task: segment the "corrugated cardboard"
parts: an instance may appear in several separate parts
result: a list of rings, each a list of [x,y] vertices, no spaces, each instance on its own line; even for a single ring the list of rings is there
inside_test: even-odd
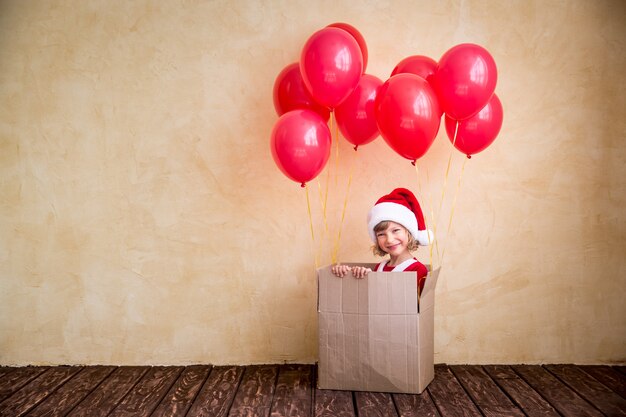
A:
[[[372,272],[364,279],[356,279],[351,276],[340,278],[332,274],[331,266],[318,269],[318,310],[319,344],[318,389],[327,389],[404,393],[421,393],[434,377],[434,295],[439,269],[430,273],[418,302],[416,272]],[[376,265],[366,265],[373,269]]]

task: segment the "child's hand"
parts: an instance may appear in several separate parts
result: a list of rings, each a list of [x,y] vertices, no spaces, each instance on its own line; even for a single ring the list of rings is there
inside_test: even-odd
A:
[[[331,270],[333,274],[337,276],[342,278],[346,276],[352,269],[351,267],[347,265],[336,264],[332,266]]]
[[[358,279],[362,279],[366,277],[372,270],[369,268],[364,267],[360,266],[356,266],[352,268],[352,273],[354,277]]]

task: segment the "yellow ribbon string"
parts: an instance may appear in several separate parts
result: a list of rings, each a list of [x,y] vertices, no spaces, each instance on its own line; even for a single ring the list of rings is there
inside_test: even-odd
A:
[[[330,164],[328,164],[328,168],[326,170],[326,174],[325,191],[322,190],[321,177],[318,177],[318,182],[319,201],[321,205],[321,209],[323,222],[323,231],[322,235],[319,240],[319,246],[317,250],[316,256],[322,257],[321,256],[323,248],[323,243],[325,236],[328,231],[327,206],[328,197],[329,189],[329,185],[331,173]],[[333,124],[332,111],[331,116],[329,120],[330,125],[329,129],[332,133]],[[332,143],[332,137],[331,140]]]
[[[451,231],[452,221],[454,213],[458,195],[461,185],[462,179],[464,172],[466,163],[468,158],[464,158],[460,174],[458,180],[457,185],[454,196],[449,219],[447,232],[446,237],[446,247],[447,245],[447,239]],[[443,259],[445,254],[445,246],[442,252],[441,263],[443,263]]]
[[[442,193],[439,208],[438,214],[440,215],[447,185],[447,182],[450,169],[453,152],[454,151],[452,148],[451,150],[448,161],[444,179],[444,183],[442,189]],[[459,122],[458,124],[458,120],[455,124],[455,131],[452,144],[454,148],[454,146],[457,136]]]
[[[444,177],[440,202],[437,214],[437,219],[434,224],[433,229],[435,236],[437,236],[437,226],[439,222],[440,217],[442,213],[443,204],[445,197],[449,175],[454,149],[454,145],[456,141],[457,137],[459,123],[456,120],[455,125],[455,131],[452,144],[453,148],[451,149]],[[439,259],[439,265],[442,266],[442,257],[439,257],[439,242],[437,238],[435,242],[435,246]],[[443,254],[443,248],[442,251]]]
[[[430,246],[431,257],[433,257],[432,252],[436,251],[437,255],[437,259],[440,260],[439,253],[439,243],[437,237],[436,231],[437,227],[437,219],[434,212],[434,208],[433,199],[429,192],[427,201],[428,207],[433,224],[433,233],[435,237],[434,245]],[[431,183],[430,182],[430,177],[428,168],[426,168],[426,172],[427,184]]]
[[[324,224],[324,229],[327,233],[328,229],[327,214],[327,207],[329,190],[329,186],[331,173],[330,164],[328,164],[328,168],[327,172],[326,181],[325,192],[323,198],[321,199],[322,203],[323,214]],[[330,120],[330,130],[332,133],[333,121],[333,114],[331,111]],[[331,142],[332,144],[332,137]]]
[[[317,257],[321,257],[323,249],[323,242],[325,238],[327,231],[326,207],[325,204],[324,195],[322,189],[321,181],[318,181],[319,200],[321,205],[321,209],[323,216],[324,227],[322,230],[322,235],[319,239],[318,246],[316,254]]]
[[[424,197],[424,195],[422,191],[421,182],[421,178],[419,174],[419,169],[417,161],[416,160],[415,166],[416,174],[418,181],[418,188],[420,196],[420,197]],[[433,260],[433,251],[432,249],[433,245],[430,245],[429,250],[429,262],[431,266],[431,269],[434,269]],[[418,291],[418,301],[420,295]],[[427,202],[428,205],[431,202]],[[434,218],[433,221],[434,223]]]
[[[334,120],[334,127],[335,151],[335,186],[336,188],[338,184],[339,164],[339,149],[340,151],[339,144],[340,140],[339,139],[339,135],[338,124],[336,120],[335,112],[333,111],[331,116]]]
[[[309,217],[310,229],[312,241],[312,247],[315,248],[315,235],[314,231],[312,214],[309,194],[308,187],[305,183],[305,187],[307,205],[308,215]],[[317,254],[315,254],[315,260],[314,258],[315,265],[315,269],[319,268],[319,264]]]
[[[329,190],[331,174],[332,168],[331,170],[332,163],[328,163],[327,166],[328,166],[326,174],[325,190],[322,192],[321,184],[318,181],[318,186],[324,224],[323,235],[319,240],[319,244],[318,253],[321,258],[324,250],[323,245],[329,232],[328,218],[327,214]],[[336,143],[335,170],[335,183],[337,182],[338,164],[338,159],[339,153],[337,133],[335,133],[334,140],[332,136],[333,132],[337,132],[336,122],[333,111],[331,109],[329,121],[330,124],[329,129],[331,133],[331,145],[333,141]]]
[[[344,222],[351,185],[353,176],[353,172],[355,164],[355,160],[358,158],[358,153],[356,153],[352,160],[349,175],[343,206],[340,224],[339,225],[339,229],[335,245],[335,249],[331,257],[332,264],[337,263],[340,246],[341,237],[342,229]]]
[[[323,217],[325,229],[327,228],[326,208],[326,204],[324,194],[322,190],[321,181],[318,180],[319,201],[320,201]]]

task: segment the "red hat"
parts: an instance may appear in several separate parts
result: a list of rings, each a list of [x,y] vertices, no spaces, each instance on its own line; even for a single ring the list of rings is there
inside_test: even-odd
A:
[[[398,188],[393,190],[390,194],[381,197],[370,211],[368,215],[368,229],[371,239],[376,243],[376,236],[374,230],[375,226],[383,221],[392,221],[400,224],[406,228],[412,235],[419,245],[424,246],[431,244],[434,240],[434,236],[431,230],[426,230],[423,213],[417,200],[413,193],[407,189],[403,188]]]

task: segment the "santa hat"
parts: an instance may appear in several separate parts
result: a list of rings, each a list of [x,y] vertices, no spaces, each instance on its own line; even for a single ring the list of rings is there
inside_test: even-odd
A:
[[[426,230],[424,218],[421,208],[416,198],[412,192],[404,188],[398,188],[393,190],[390,194],[381,197],[370,211],[368,215],[368,231],[373,242],[377,241],[374,229],[376,225],[383,221],[390,221],[401,224],[410,232],[419,245],[426,246],[434,241],[434,235],[431,230]]]

